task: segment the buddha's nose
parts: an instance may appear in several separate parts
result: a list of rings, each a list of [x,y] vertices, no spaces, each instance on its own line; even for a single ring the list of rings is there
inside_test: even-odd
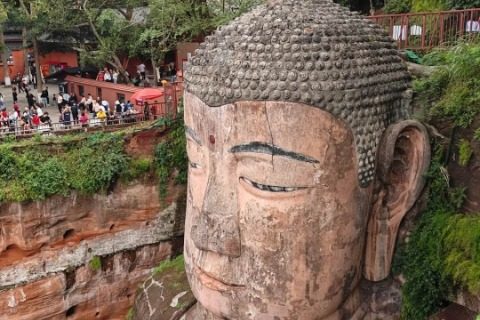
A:
[[[211,251],[223,255],[234,257],[239,257],[241,252],[241,245],[237,209],[237,202],[235,198],[235,193],[231,191],[233,187],[217,175],[209,178],[202,206],[199,214],[195,215],[192,222],[191,237],[196,247],[202,250]]]

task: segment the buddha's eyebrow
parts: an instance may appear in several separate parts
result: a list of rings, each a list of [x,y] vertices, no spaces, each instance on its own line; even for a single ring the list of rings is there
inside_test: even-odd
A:
[[[188,136],[195,142],[199,145],[201,146],[202,145],[201,141],[195,131],[191,128],[187,126],[185,126],[186,134]]]
[[[315,159],[305,155],[291,151],[288,151],[276,146],[260,142],[252,142],[247,144],[237,145],[228,150],[232,153],[250,152],[255,153],[262,153],[270,155],[274,155],[283,156],[295,160],[310,163],[319,163],[319,161]]]

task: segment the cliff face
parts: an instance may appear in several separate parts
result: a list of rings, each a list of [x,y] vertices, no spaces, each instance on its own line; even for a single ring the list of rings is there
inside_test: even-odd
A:
[[[107,194],[83,195],[73,192],[68,196],[54,196],[41,201],[33,201],[22,203],[4,203],[0,205],[0,320],[25,319],[124,319],[133,302],[134,296],[139,284],[151,275],[152,269],[165,259],[176,253],[183,245],[184,187],[169,185],[167,199],[160,199],[158,181],[150,176],[128,183],[117,183]],[[152,155],[154,146],[162,136],[157,132],[147,132],[128,138],[126,150],[135,156]]]

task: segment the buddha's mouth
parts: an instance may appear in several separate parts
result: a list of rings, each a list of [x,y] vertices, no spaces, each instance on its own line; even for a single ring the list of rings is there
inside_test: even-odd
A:
[[[216,278],[204,271],[197,266],[195,264],[193,270],[196,277],[201,284],[206,287],[212,290],[221,292],[225,292],[233,290],[237,290],[245,287],[244,285],[234,284],[223,281]]]

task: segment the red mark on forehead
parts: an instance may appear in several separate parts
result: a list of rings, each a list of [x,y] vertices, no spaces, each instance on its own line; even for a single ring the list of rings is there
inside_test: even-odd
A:
[[[215,144],[215,139],[214,135],[210,135],[209,137],[209,141],[211,144]]]

